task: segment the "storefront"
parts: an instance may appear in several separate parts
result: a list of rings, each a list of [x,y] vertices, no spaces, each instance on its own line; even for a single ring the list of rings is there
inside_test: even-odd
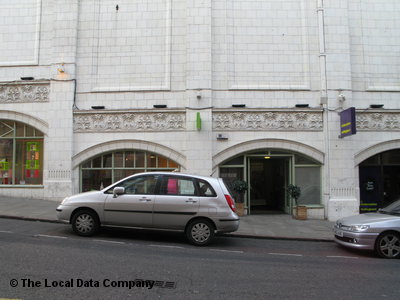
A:
[[[157,171],[171,171],[180,170],[180,166],[175,162],[161,155],[145,151],[124,150],[105,153],[94,157],[81,164],[80,169],[80,191],[84,192],[92,190],[99,190],[127,176],[142,172]]]
[[[314,160],[301,154],[275,150],[260,151],[250,152],[233,158],[224,162],[220,167],[220,176],[232,187],[234,180],[242,180],[247,182],[249,187],[244,197],[244,204],[247,214],[291,213],[293,205],[287,194],[287,187],[290,183],[298,185],[301,189],[302,193],[298,203],[312,207],[322,207],[321,192],[321,165]]]
[[[42,132],[24,123],[8,120],[0,120],[0,185],[7,186],[19,186],[32,185],[39,186],[43,184],[43,148],[44,136]]]
[[[360,201],[360,213],[373,212],[380,208],[384,207],[396,200],[400,199],[400,150],[392,150],[377,154],[363,161],[359,166]]]

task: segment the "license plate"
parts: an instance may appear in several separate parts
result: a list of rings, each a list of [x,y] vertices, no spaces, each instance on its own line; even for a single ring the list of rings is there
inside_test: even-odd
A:
[[[336,236],[343,237],[343,231],[335,228],[334,231],[334,233]]]

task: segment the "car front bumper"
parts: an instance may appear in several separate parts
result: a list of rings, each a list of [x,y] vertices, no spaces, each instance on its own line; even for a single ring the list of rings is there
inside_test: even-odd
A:
[[[340,229],[335,226],[334,229],[334,239],[336,243],[346,247],[352,248],[354,249],[373,250],[375,246],[375,241],[379,234],[378,233],[358,232],[345,231]]]
[[[57,217],[59,221],[69,223],[71,215],[75,207],[71,206],[59,205],[56,210],[57,212]]]

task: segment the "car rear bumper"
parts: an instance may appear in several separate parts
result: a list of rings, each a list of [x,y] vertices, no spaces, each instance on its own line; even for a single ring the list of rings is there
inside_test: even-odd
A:
[[[240,222],[240,218],[230,219],[229,218],[225,219],[221,218],[223,219],[218,219],[217,226],[217,231],[220,233],[227,233],[237,231],[239,227]]]

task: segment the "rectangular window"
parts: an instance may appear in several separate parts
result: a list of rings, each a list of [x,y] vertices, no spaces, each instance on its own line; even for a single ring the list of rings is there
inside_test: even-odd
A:
[[[301,195],[298,200],[299,204],[310,205],[317,205],[321,204],[321,185],[320,170],[320,167],[295,167],[296,184],[301,188]]]
[[[144,168],[145,166],[145,153],[143,152],[136,152],[135,155],[135,167],[138,168]]]
[[[85,192],[93,190],[100,190],[105,187],[106,187],[111,184],[112,180],[111,175],[112,177],[112,171],[110,170],[82,170],[82,191]]]
[[[163,180],[160,193],[164,195],[185,195],[192,196],[196,195],[196,191],[195,186],[193,180],[184,178],[175,177],[171,177],[167,176],[169,177],[164,177]]]
[[[131,168],[135,167],[134,162],[135,164],[135,153],[133,152],[126,152],[125,155],[125,168]]]
[[[150,168],[156,168],[157,166],[157,158],[155,154],[148,154],[147,159],[147,167]]]
[[[13,140],[1,139],[0,140],[0,184],[12,184],[12,172],[13,152]]]
[[[111,154],[107,154],[103,156],[103,168],[111,168],[112,166],[112,154],[110,153]]]
[[[16,142],[15,176],[14,178],[15,184],[28,185],[35,185],[42,184],[43,170],[43,152],[42,148],[43,144],[41,141],[26,139],[18,139]]]
[[[119,168],[123,168],[124,164],[123,166],[123,159],[124,153],[122,152],[115,152],[114,155],[114,167]]]

